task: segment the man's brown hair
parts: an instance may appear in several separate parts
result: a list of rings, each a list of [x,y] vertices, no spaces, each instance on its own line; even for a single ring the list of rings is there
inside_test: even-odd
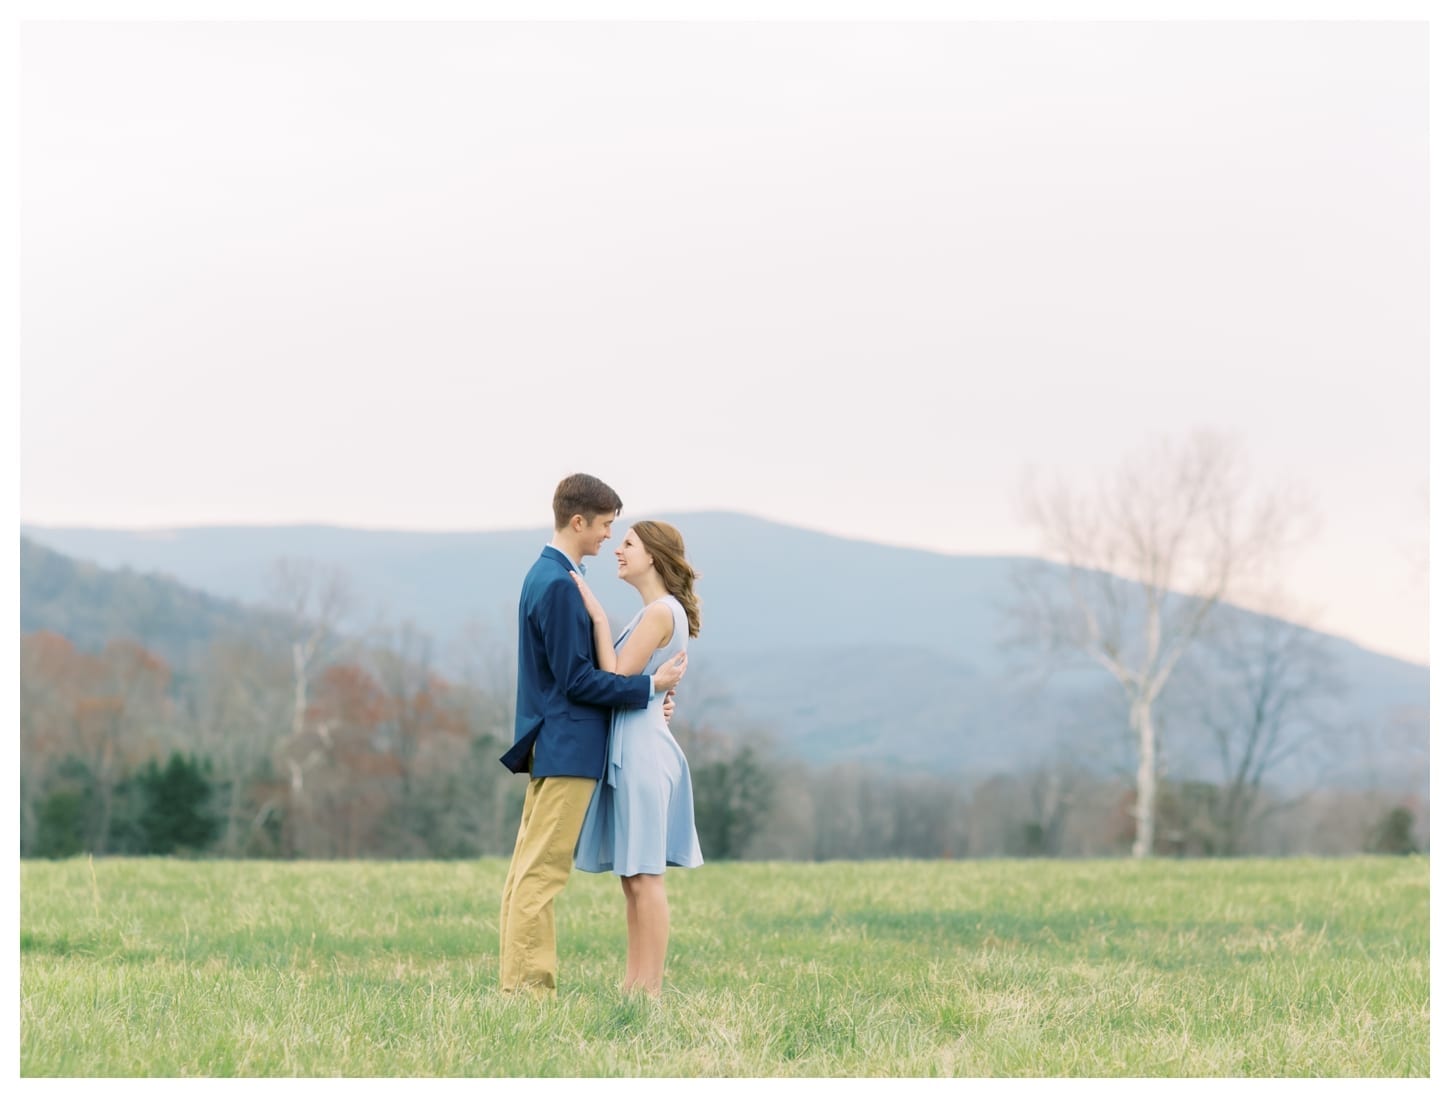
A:
[[[588,474],[576,473],[565,478],[558,484],[553,500],[555,530],[561,530],[568,525],[574,514],[582,515],[587,523],[591,523],[598,515],[605,514],[617,516],[622,508],[622,501],[615,491],[598,478]]]

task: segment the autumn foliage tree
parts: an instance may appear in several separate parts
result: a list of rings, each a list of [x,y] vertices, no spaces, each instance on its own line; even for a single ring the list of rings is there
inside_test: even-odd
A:
[[[170,718],[170,671],[165,662],[131,639],[112,640],[99,654],[80,651],[58,634],[43,632],[21,637],[21,663],[22,851],[28,842],[54,852],[71,853],[78,837],[80,850],[105,851],[111,838],[116,791],[127,774],[157,752]],[[56,843],[60,833],[70,837]]]

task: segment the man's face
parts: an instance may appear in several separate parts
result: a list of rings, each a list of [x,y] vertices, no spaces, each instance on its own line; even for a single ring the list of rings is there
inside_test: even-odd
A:
[[[608,514],[596,515],[580,533],[581,551],[583,556],[597,555],[605,541],[611,536],[611,529],[614,516]]]

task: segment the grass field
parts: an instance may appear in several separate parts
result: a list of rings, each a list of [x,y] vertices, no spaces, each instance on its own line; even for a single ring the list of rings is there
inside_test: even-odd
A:
[[[21,863],[21,1075],[31,1076],[1425,1076],[1429,1074],[1429,864],[1427,858],[1327,860],[716,864],[668,875],[674,926],[664,997],[657,1003],[618,993],[624,947],[622,899],[615,878],[575,873],[558,905],[562,987],[553,1002],[504,1000],[495,989],[497,902],[507,864],[498,859],[450,863],[293,863],[118,860]]]

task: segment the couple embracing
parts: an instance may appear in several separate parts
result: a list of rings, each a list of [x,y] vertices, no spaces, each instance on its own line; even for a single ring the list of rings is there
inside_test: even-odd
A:
[[[669,932],[669,910],[664,888],[666,866],[695,867],[703,862],[696,834],[688,764],[668,728],[673,689],[684,675],[688,637],[698,636],[700,613],[680,533],[666,523],[641,521],[628,528],[616,553],[617,575],[636,588],[644,605],[617,638],[611,638],[607,614],[583,578],[583,557],[598,555],[623,504],[617,494],[599,478],[577,473],[560,482],[553,497],[554,535],[524,580],[519,606],[516,742],[500,759],[509,770],[531,776],[500,910],[500,988],[506,992],[553,993],[557,977],[553,903],[573,868],[619,875],[626,900],[627,950],[624,990],[660,994]]]

